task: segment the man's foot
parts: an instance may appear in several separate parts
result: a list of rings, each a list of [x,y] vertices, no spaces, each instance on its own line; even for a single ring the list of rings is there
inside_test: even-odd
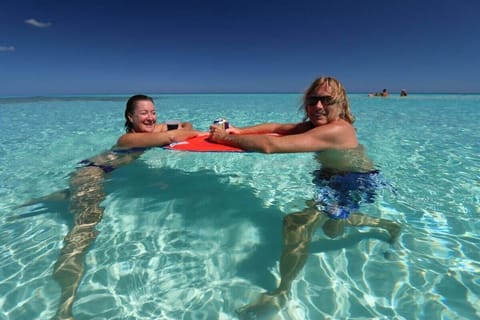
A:
[[[279,312],[283,308],[287,301],[287,296],[286,292],[275,292],[271,293],[263,293],[257,301],[242,307],[236,310],[239,319],[244,320],[270,319]]]

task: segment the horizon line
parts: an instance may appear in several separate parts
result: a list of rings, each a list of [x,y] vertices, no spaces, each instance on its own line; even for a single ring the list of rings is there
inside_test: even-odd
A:
[[[205,94],[205,95],[212,94],[301,94],[305,92],[283,91],[210,91],[190,91],[156,92],[144,91],[146,92],[126,93],[52,93],[43,95],[37,94],[6,95],[0,94],[0,99],[13,98],[44,98],[67,97],[77,97],[100,96],[130,96],[134,94],[159,95],[183,95],[196,94],[200,95]],[[407,95],[414,94],[480,94],[480,92],[458,92],[450,91],[452,92],[436,91],[409,91]],[[351,91],[346,94],[363,94],[367,95],[372,93],[371,92],[361,91]],[[396,96],[397,92],[393,91],[394,93],[390,92],[390,96]]]

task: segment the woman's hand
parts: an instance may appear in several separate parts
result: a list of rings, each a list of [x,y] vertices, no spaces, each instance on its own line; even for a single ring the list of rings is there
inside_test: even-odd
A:
[[[192,124],[189,122],[182,122],[179,128],[180,129],[190,130],[194,130]]]

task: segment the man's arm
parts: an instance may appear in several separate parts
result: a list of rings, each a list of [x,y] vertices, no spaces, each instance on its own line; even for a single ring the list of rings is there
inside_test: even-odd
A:
[[[291,123],[287,124],[273,123],[264,123],[256,125],[247,127],[239,128],[232,126],[226,131],[233,134],[257,134],[274,133],[284,135],[298,133],[300,132],[301,128],[305,126],[304,123]]]
[[[356,138],[355,129],[349,124],[343,122],[339,124],[333,123],[311,129],[303,133],[280,136],[274,136],[262,134],[237,135],[229,134],[220,128],[213,126],[211,129],[211,135],[210,139],[215,142],[229,145],[241,148],[247,150],[265,153],[282,153],[305,152],[314,152],[329,149],[344,149],[356,147],[358,143]]]

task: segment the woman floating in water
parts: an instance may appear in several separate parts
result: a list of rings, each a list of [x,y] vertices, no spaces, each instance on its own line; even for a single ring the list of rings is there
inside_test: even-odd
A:
[[[333,238],[341,234],[346,226],[365,226],[378,227],[387,231],[393,243],[400,233],[400,225],[392,221],[367,216],[358,212],[361,202],[374,202],[376,189],[387,185],[370,159],[366,156],[363,146],[359,144],[353,124],[354,120],[345,90],[340,82],[330,77],[322,77],[315,80],[307,90],[303,98],[304,122],[288,124],[266,123],[244,128],[231,127],[228,131],[216,126],[211,127],[211,141],[260,152],[271,153],[316,152],[316,159],[322,167],[314,173],[314,182],[316,186],[316,197],[303,212],[291,213],[284,218],[283,235],[283,250],[280,260],[280,269],[281,281],[279,287],[272,292],[263,294],[259,300],[238,310],[239,316],[247,319],[274,315],[284,306],[293,281],[304,265],[307,259],[309,245],[316,227],[322,226],[326,235]],[[282,136],[267,135],[263,133],[276,133]]]
[[[87,250],[95,240],[98,233],[96,226],[101,220],[103,213],[101,203],[105,197],[103,186],[105,176],[115,169],[131,162],[138,158],[149,147],[162,146],[173,142],[182,141],[195,136],[199,133],[193,130],[191,123],[181,123],[178,129],[168,130],[166,123],[156,124],[157,117],[153,98],[143,95],[135,95],[128,100],[125,112],[125,125],[126,133],[119,138],[115,147],[111,150],[80,162],[80,166],[71,176],[69,180],[69,189],[55,194],[57,198],[60,194],[69,199],[69,210],[74,216],[74,225],[64,239],[64,244],[54,268],[53,276],[61,288],[61,294],[60,303],[54,319],[73,319],[72,308],[78,287],[84,273],[84,258]],[[32,201],[26,205],[48,199],[49,197],[45,197]]]

